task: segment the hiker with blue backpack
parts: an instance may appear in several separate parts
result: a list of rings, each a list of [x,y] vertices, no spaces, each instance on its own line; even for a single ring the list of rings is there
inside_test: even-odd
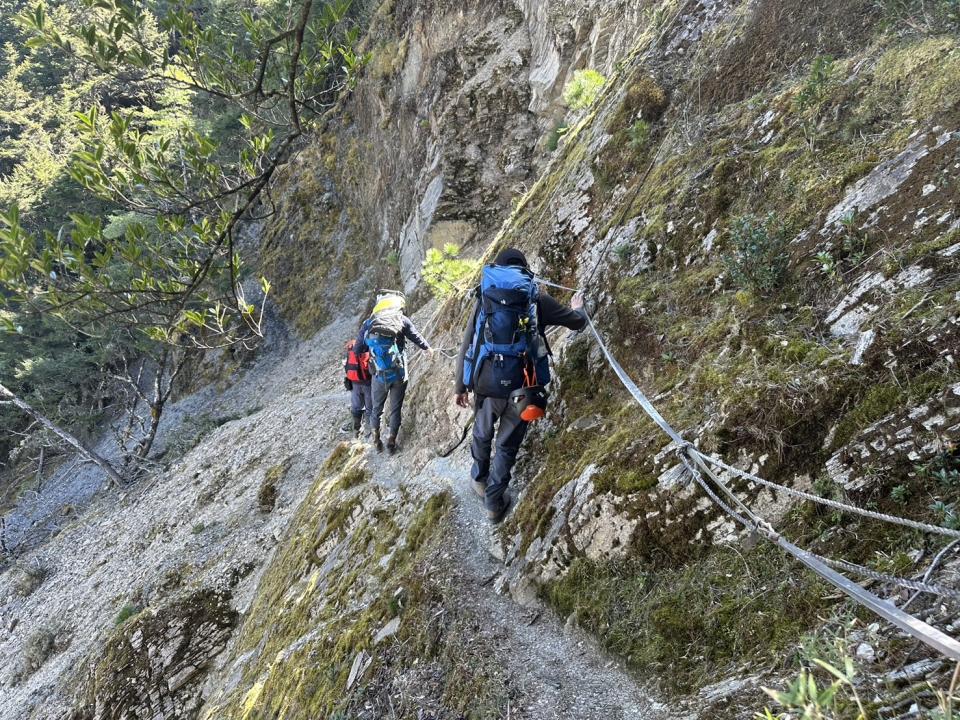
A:
[[[386,444],[389,454],[397,452],[397,440],[401,423],[402,409],[408,383],[408,367],[405,345],[408,339],[426,352],[429,357],[433,357],[434,351],[426,340],[417,330],[410,319],[404,314],[405,302],[403,293],[388,291],[379,295],[370,318],[362,324],[355,348],[356,353],[370,352],[370,367],[373,375],[372,390],[373,402],[372,423],[374,444],[378,452],[382,452],[384,447],[381,437],[381,417],[388,400],[390,404],[388,425],[389,433]]]
[[[477,300],[472,317],[465,331],[457,362],[454,402],[461,407],[470,407],[470,392],[474,393],[475,417],[471,450],[474,462],[471,474],[474,492],[483,499],[489,519],[495,524],[504,519],[512,500],[507,492],[512,470],[529,423],[543,417],[547,399],[546,385],[550,382],[549,348],[545,334],[547,327],[558,325],[577,331],[582,330],[588,323],[580,294],[575,295],[568,308],[540,289],[522,251],[509,247],[497,255],[493,263],[483,268],[481,283],[476,292]],[[491,452],[495,440],[496,449],[492,461]]]

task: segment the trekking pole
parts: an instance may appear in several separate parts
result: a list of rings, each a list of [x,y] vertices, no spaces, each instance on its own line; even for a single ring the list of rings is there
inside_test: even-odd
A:
[[[460,438],[456,443],[446,450],[437,452],[437,457],[442,458],[446,458],[453,454],[464,442],[476,418],[476,409],[471,414],[468,420],[464,426]]]

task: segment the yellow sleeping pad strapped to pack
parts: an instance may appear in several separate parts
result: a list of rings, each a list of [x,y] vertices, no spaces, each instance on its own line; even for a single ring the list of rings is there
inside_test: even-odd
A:
[[[405,304],[404,298],[398,295],[391,295],[380,296],[372,312],[372,315],[376,315],[385,310],[395,309],[402,310]]]

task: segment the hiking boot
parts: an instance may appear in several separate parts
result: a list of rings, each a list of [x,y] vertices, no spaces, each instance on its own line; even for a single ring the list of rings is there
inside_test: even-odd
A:
[[[496,510],[487,509],[487,516],[491,523],[495,525],[499,524],[504,518],[510,509],[512,502],[509,494],[503,494],[501,501],[500,508]]]
[[[398,448],[395,439],[391,437],[387,442],[387,450],[390,455],[396,454]]]
[[[478,480],[472,481],[472,486],[473,492],[477,495],[480,500],[484,500],[486,492],[486,482]]]
[[[383,451],[384,447],[382,441],[380,437],[379,432],[374,431],[373,441],[377,452],[380,453]]]

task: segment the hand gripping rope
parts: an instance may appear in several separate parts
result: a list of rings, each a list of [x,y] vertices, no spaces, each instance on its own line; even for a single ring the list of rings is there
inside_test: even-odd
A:
[[[958,598],[960,593],[940,586],[886,575],[849,562],[824,558],[802,549],[785,539],[767,522],[755,514],[734,494],[713,469],[715,467],[751,482],[839,510],[924,531],[959,538],[960,532],[951,529],[867,510],[774,483],[733,467],[701,452],[683,438],[664,418],[616,360],[591,318],[587,314],[587,325],[608,363],[623,385],[644,411],[676,445],[677,454],[687,471],[711,501],[736,522],[770,541],[860,604],[868,608],[912,636],[951,659],[960,662],[960,642],[862,587],[835,570],[831,566],[876,580],[923,592]],[[538,279],[542,285],[573,292],[577,289]],[[704,477],[704,473],[730,502],[725,501]]]

